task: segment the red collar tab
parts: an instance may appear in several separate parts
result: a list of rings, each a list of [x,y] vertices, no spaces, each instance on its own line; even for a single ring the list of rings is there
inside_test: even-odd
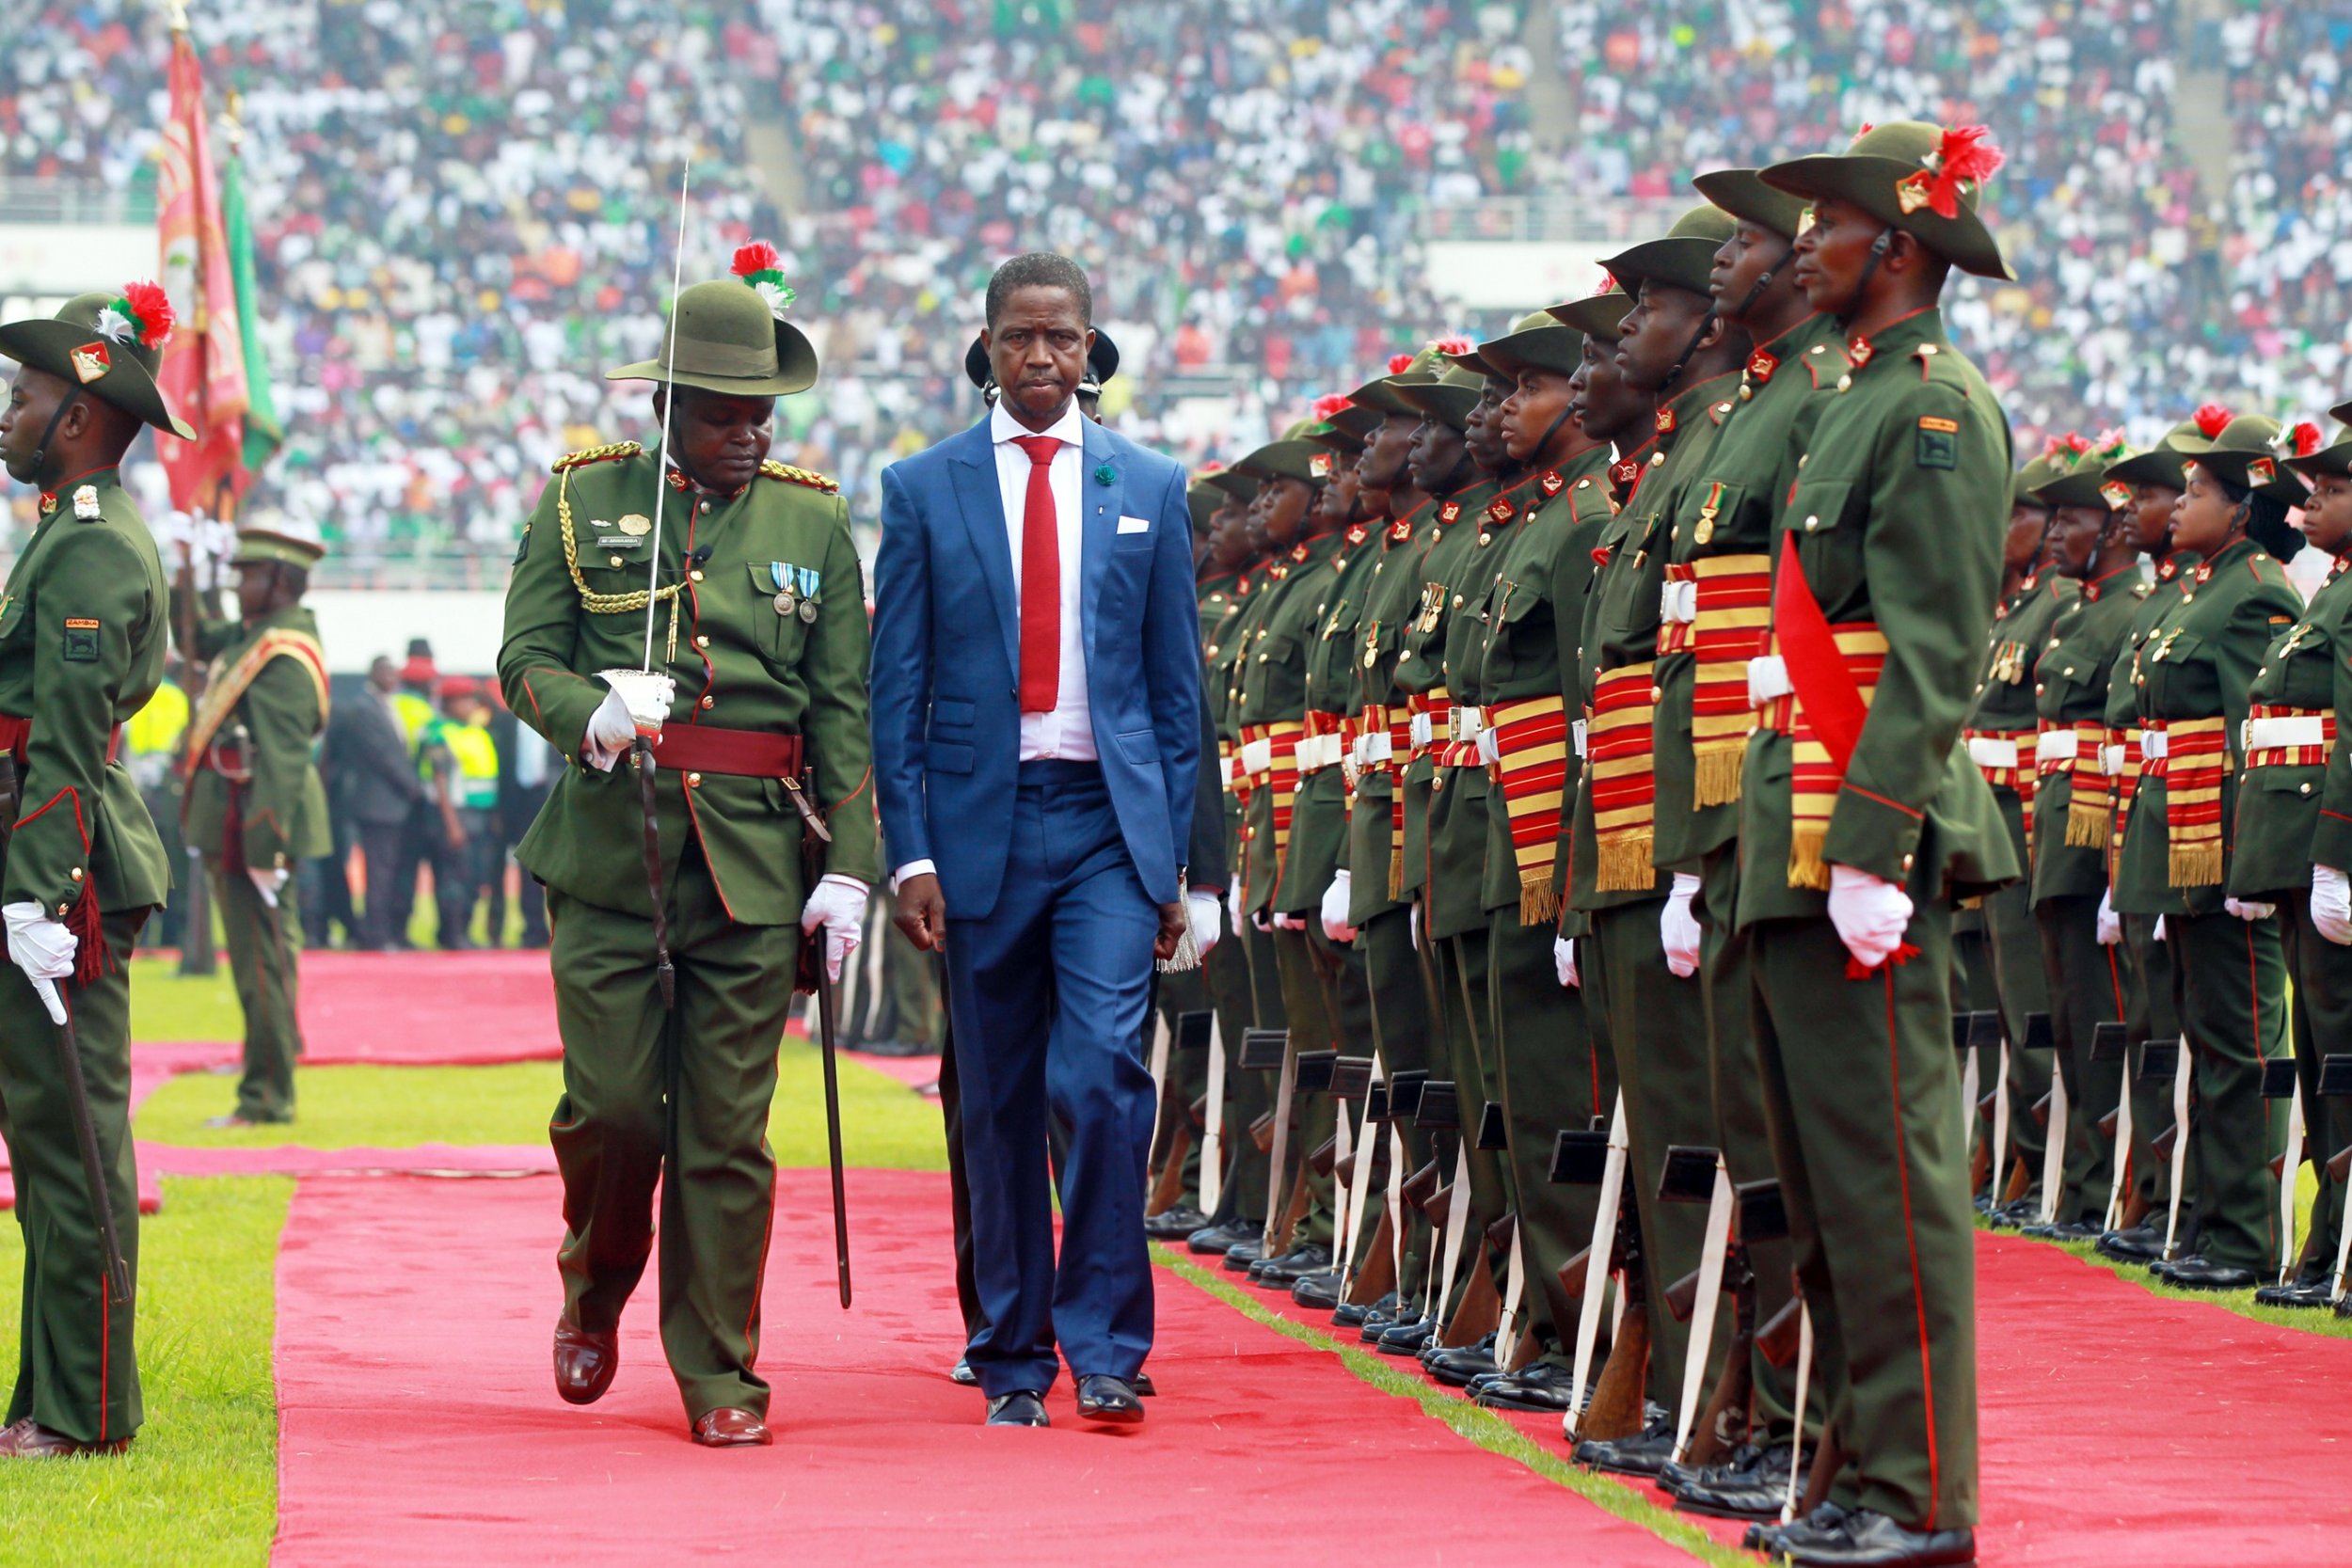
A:
[[[1438,515],[1440,523],[1449,524],[1456,520],[1460,515],[1461,509],[1460,503],[1455,501],[1448,501],[1441,504]]]
[[[2352,567],[2352,556],[2341,556],[2331,564],[2325,580],[2330,581],[2346,571],[2348,567]]]
[[[1857,334],[1848,341],[1847,351],[1853,369],[1865,368],[1875,353],[1874,347],[1867,337]]]
[[[40,493],[39,503],[39,515],[44,519],[56,514],[59,506],[58,496],[54,492],[45,490]]]
[[[1778,368],[1781,361],[1776,356],[1764,349],[1756,349],[1746,365],[1746,375],[1758,385],[1768,384]]]
[[[1345,531],[1344,537],[1347,544],[1352,546],[1361,545],[1369,536],[1370,530],[1366,525],[1359,523],[1351,526]]]
[[[1516,515],[1516,508],[1507,498],[1499,498],[1486,509],[1486,515],[1491,521],[1498,523],[1507,521]]]
[[[2156,571],[2157,578],[2162,581],[2169,581],[2178,575],[2179,568],[2175,561],[2169,558],[2157,564]]]
[[[2021,583],[2021,596],[2029,595],[2038,590],[2039,582],[2038,572],[2027,576]]]
[[[1672,405],[1661,405],[1656,411],[1654,417],[1654,429],[1660,435],[1670,435],[1677,428],[1677,417]]]
[[[1309,546],[1303,542],[1294,546],[1289,554],[1290,560],[1295,562],[1303,563],[1309,560],[1311,551]]]
[[[1412,538],[1413,531],[1411,519],[1408,517],[1396,520],[1386,531],[1386,539],[1392,544],[1407,542]]]
[[[1547,498],[1555,497],[1565,485],[1565,479],[1554,468],[1547,471],[1540,478],[1539,484]]]
[[[2209,581],[2211,578],[2213,569],[2211,563],[2204,563],[2197,567],[2193,575],[2194,580],[2197,584],[2201,585]]]
[[[1609,476],[1612,483],[1621,488],[1629,487],[1637,482],[1642,472],[1642,466],[1638,457],[1629,457],[1610,466]]]

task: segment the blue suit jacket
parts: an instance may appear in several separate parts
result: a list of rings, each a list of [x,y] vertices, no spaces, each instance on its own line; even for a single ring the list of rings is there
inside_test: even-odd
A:
[[[882,471],[882,542],[876,563],[871,692],[876,792],[891,866],[933,860],[951,919],[984,918],[995,906],[1004,875],[1016,788],[1019,738],[1017,622],[1009,540],[988,422],[984,421]],[[1189,517],[1181,467],[1085,420],[1080,607],[1091,728],[1120,832],[1149,895],[1161,905],[1177,900],[1181,848],[1188,843],[1200,754],[1200,661]],[[1146,530],[1119,532],[1121,517],[1143,518]]]

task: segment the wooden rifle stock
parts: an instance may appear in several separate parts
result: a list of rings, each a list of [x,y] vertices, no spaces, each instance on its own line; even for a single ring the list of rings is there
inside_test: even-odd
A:
[[[1802,1299],[1793,1296],[1783,1307],[1756,1330],[1754,1340],[1768,1363],[1779,1370],[1795,1366],[1801,1345]]]
[[[1393,1216],[1384,1209],[1368,1245],[1363,1260],[1352,1277],[1346,1299],[1351,1305],[1369,1306],[1375,1304],[1396,1289]]]
[[[1165,1161],[1155,1182],[1147,1210],[1147,1216],[1157,1216],[1173,1207],[1183,1195],[1184,1166],[1190,1152],[1192,1131],[1187,1123],[1178,1120],[1170,1136]]]
[[[1664,1293],[1663,1305],[1677,1323],[1689,1323],[1695,1309],[1701,1270],[1694,1269],[1669,1286]]]
[[[1441,1167],[1434,1159],[1406,1178],[1401,1188],[1401,1197],[1405,1203],[1424,1212],[1429,1212],[1431,1199],[1442,1179]]]
[[[1581,1249],[1560,1266],[1557,1272],[1557,1278],[1567,1298],[1581,1301],[1584,1292],[1586,1275],[1588,1271],[1591,1248]]]
[[[1268,1252],[1268,1257],[1279,1257],[1290,1251],[1294,1244],[1297,1227],[1304,1218],[1311,1197],[1311,1191],[1302,1173],[1290,1181],[1289,1193],[1278,1224],[1272,1232],[1273,1243]]]
[[[2044,1094],[2032,1107],[2031,1112],[2037,1125],[2046,1128],[2049,1122],[2054,1092]]]
[[[1259,1152],[1267,1153],[1271,1151],[1273,1140],[1274,1117],[1272,1112],[1265,1112],[1255,1118],[1248,1129],[1248,1134]]]
[[[2003,1203],[2013,1203],[2025,1197],[2032,1187],[2032,1175],[2023,1158],[2019,1157],[2012,1161],[2010,1175],[2002,1199]]]
[[[1337,1159],[1336,1137],[1326,1139],[1306,1156],[1306,1164],[1318,1177],[1327,1177],[1333,1174]]]
[[[1757,1312],[1756,1281],[1744,1243],[1734,1240],[1724,1283],[1734,1302],[1734,1326],[1719,1377],[1701,1412],[1685,1462],[1694,1466],[1721,1462],[1748,1436],[1754,1426],[1754,1354]]]
[[[1645,1427],[1646,1384],[1651,1338],[1647,1313],[1645,1268],[1636,1206],[1629,1190],[1621,1201],[1612,1261],[1620,1278],[1624,1308],[1617,1334],[1576,1434],[1581,1439],[1603,1440],[1638,1434]]]
[[[2177,1121],[2169,1125],[2151,1139],[2151,1149],[2158,1160],[2169,1162],[2179,1138],[2180,1128]]]
[[[2112,1141],[2116,1134],[2119,1124],[2119,1111],[2111,1110],[2097,1120],[2097,1131],[2102,1138]]]

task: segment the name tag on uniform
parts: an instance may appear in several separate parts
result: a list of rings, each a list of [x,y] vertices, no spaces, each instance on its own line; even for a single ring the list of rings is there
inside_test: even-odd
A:
[[[1118,522],[1116,531],[1120,534],[1139,533],[1148,532],[1151,525],[1148,518],[1131,515],[1122,515]]]

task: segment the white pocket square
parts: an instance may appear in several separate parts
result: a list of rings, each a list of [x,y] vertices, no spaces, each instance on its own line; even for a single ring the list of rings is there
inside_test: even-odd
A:
[[[1149,532],[1151,525],[1149,518],[1132,515],[1122,515],[1118,521],[1116,532],[1120,534]]]

